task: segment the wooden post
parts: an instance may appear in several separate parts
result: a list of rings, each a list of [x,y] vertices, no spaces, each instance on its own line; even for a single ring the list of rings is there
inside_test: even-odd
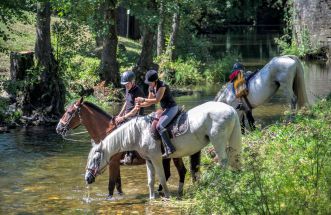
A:
[[[24,79],[26,75],[26,70],[32,68],[34,64],[34,52],[32,51],[24,51],[22,52],[11,52],[10,55],[10,76],[11,80],[24,80]]]

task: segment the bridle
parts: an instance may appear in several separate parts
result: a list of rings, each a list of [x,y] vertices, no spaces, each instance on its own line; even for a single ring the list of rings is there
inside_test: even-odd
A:
[[[71,121],[76,115],[77,113],[78,115],[81,123],[81,121],[82,121],[80,112],[81,108],[81,105],[78,105],[74,104],[74,106],[75,110],[73,112],[69,113],[66,113],[69,115],[69,119],[65,122],[61,119],[60,118],[60,123],[64,124],[63,125],[63,132],[61,134],[63,137],[66,136],[67,132],[71,129],[69,126],[69,125]]]
[[[86,170],[87,170],[91,173],[94,178],[96,178],[96,176],[100,175],[105,171],[107,166],[109,165],[109,161],[107,161],[105,165],[101,168],[99,168],[100,166],[101,161],[103,157],[103,152],[99,149],[94,152],[97,153],[97,152],[101,154],[100,158],[98,158],[97,162],[96,160],[97,166],[98,167],[94,169],[90,168],[86,168]],[[102,144],[102,142],[99,143]],[[101,149],[101,146],[100,147]]]

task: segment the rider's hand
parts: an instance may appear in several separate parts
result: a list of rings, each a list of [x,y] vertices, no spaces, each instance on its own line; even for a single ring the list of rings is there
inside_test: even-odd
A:
[[[135,97],[135,102],[138,103],[143,103],[145,100],[145,98],[141,97],[137,97],[136,99]]]
[[[118,116],[115,118],[116,123],[118,124],[124,121],[125,120],[124,117]]]
[[[142,106],[138,103],[137,102],[134,108],[134,110],[139,111],[141,107]]]

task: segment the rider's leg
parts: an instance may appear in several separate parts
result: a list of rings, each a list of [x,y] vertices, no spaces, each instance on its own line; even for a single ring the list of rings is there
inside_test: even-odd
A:
[[[157,126],[157,129],[161,137],[162,141],[165,146],[165,152],[162,156],[165,158],[166,157],[168,157],[168,155],[173,153],[176,149],[175,148],[172,144],[170,140],[170,138],[166,129],[166,127],[171,121],[174,118],[178,111],[178,106],[175,106],[165,110],[161,117],[159,122]]]

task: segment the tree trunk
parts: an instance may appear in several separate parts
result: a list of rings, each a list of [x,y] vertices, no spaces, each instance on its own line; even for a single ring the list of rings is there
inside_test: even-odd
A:
[[[61,78],[60,77],[58,71],[58,66],[51,49],[50,24],[50,17],[51,13],[50,6],[50,2],[38,2],[37,5],[36,42],[35,47],[35,56],[37,64],[35,71],[36,72],[28,77],[27,76],[28,82],[27,88],[23,95],[22,106],[23,115],[28,116],[32,116],[41,123],[52,122],[62,114],[64,110],[65,92],[65,88]]]
[[[142,42],[142,49],[139,60],[133,70],[135,72],[136,76],[136,83],[144,89],[144,90],[146,94],[146,84],[144,84],[144,78],[145,74],[148,69],[153,69],[158,70],[158,65],[154,64],[153,61],[153,47],[155,40],[154,41],[155,34],[155,30],[156,26],[152,24],[148,23],[143,25],[142,24],[143,35],[141,40]],[[156,2],[153,0],[151,0],[149,6],[149,10],[153,10],[156,11],[157,9]]]
[[[34,52],[30,51],[27,51],[23,52],[11,52],[10,55],[10,76],[11,80],[15,81],[18,80],[23,80],[26,78],[27,72],[25,72],[29,69],[33,68],[34,64]]]
[[[159,19],[158,26],[157,43],[157,56],[161,56],[159,55],[163,54],[165,47],[164,24],[165,19],[164,14],[164,4],[162,0],[160,1],[159,10]]]
[[[176,59],[175,52],[177,37],[179,26],[180,19],[179,12],[175,12],[173,15],[172,26],[172,31],[170,37],[169,42],[166,53],[169,57],[170,60],[173,61]]]
[[[117,31],[117,18],[116,1],[106,0],[104,7],[104,20],[106,31],[104,35],[103,44],[103,49],[101,59],[101,79],[105,81],[107,85],[111,83],[116,87],[120,87],[120,81],[119,66],[117,60],[117,46],[118,42]]]

